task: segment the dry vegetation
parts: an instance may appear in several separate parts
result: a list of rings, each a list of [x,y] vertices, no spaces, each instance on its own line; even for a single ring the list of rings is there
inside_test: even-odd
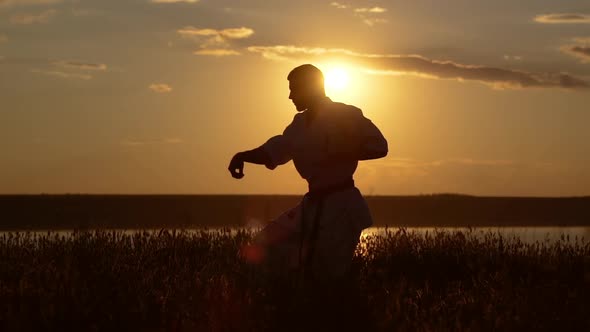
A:
[[[182,232],[164,231],[132,233],[112,231],[78,232],[69,237],[57,234],[8,233],[0,236],[0,330],[85,330],[196,331],[256,331],[273,329],[287,321],[279,308],[293,308],[295,289],[289,280],[275,278],[258,267],[246,264],[239,259],[238,249],[252,237],[248,231]],[[423,235],[396,228],[385,235],[364,238],[354,260],[354,274],[359,297],[376,329],[386,331],[590,330],[590,243],[565,238],[555,243],[524,244],[517,239],[507,239],[493,233],[479,238],[469,232],[457,233],[438,231]]]

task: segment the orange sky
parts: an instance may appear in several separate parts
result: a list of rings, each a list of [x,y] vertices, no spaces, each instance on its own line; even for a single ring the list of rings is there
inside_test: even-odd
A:
[[[356,105],[383,131],[391,150],[385,159],[361,162],[354,179],[363,193],[376,195],[421,194],[448,192],[481,195],[507,195],[562,196],[590,194],[590,13],[590,3],[583,1],[452,1],[442,6],[438,1],[205,1],[123,1],[3,0],[0,9],[0,193],[65,193],[302,194],[308,188],[290,163],[273,171],[247,164],[243,181],[232,179],[225,168],[235,152],[255,148],[284,129],[296,112],[288,97],[287,73],[300,63],[314,63],[327,72],[341,71],[337,82],[348,80],[341,88],[327,87],[331,99]]]

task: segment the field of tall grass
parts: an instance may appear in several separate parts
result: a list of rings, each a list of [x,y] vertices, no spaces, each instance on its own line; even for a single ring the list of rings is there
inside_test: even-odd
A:
[[[252,232],[227,230],[191,232],[167,230],[131,233],[116,231],[75,232],[70,235],[55,233],[6,233],[0,236],[0,331],[34,330],[38,331],[65,330],[94,331],[103,330],[156,331],[252,331],[279,330],[295,321],[309,323],[296,308],[301,293],[297,282],[268,273],[263,268],[245,263],[238,254],[240,248],[252,238]],[[363,237],[354,258],[352,287],[359,310],[354,312],[366,327],[384,331],[523,331],[527,330],[568,331],[590,331],[590,243],[564,237],[560,241],[532,244],[490,233],[482,237],[468,232],[435,231],[417,234],[403,228],[388,230],[384,235]]]

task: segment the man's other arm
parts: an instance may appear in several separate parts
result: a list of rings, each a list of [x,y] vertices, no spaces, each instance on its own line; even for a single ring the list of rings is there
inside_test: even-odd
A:
[[[344,129],[337,134],[329,136],[327,139],[326,157],[325,162],[329,163],[356,160],[354,161],[367,160],[381,158],[387,155],[388,151],[388,143],[380,131],[368,118],[364,117],[361,110],[355,107],[352,112],[343,127]]]
[[[361,119],[359,128],[361,144],[360,143],[358,154],[358,160],[366,160],[382,158],[386,156],[388,152],[388,145],[387,141],[381,132],[372,121],[362,115],[361,114],[362,119]]]

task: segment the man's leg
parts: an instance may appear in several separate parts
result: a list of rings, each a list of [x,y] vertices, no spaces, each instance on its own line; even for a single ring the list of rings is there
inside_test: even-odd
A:
[[[317,241],[314,257],[312,257],[313,275],[311,294],[314,298],[313,303],[320,315],[318,319],[323,324],[322,328],[331,330],[350,329],[372,330],[370,317],[365,298],[361,296],[357,278],[352,272],[352,260],[367,218],[366,204],[356,190],[347,193],[343,193],[326,202],[323,219],[321,217],[320,231]]]
[[[260,232],[255,235],[251,244],[242,249],[243,257],[250,263],[266,265],[277,273],[285,273],[296,267],[296,254],[298,250],[298,242],[300,225],[301,203],[285,212],[265,226]]]

